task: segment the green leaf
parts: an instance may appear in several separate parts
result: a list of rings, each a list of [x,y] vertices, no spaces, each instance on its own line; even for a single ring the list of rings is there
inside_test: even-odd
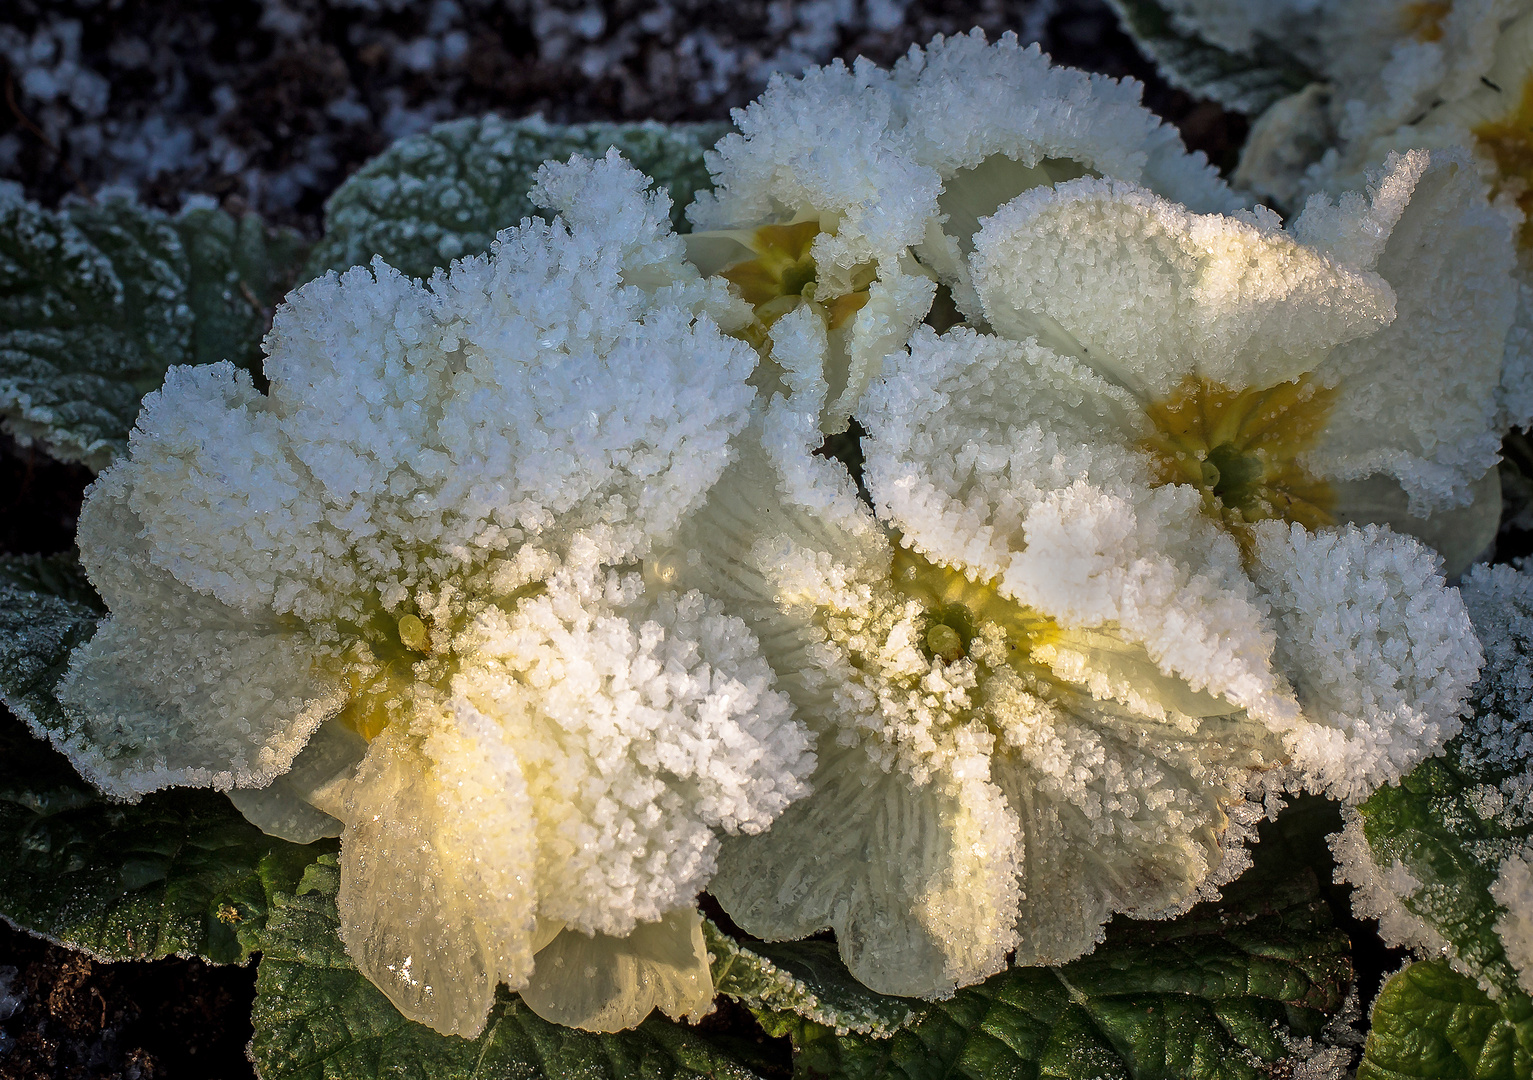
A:
[[[841,962],[835,943],[823,941],[739,944],[705,919],[704,932],[711,958],[715,989],[760,1013],[792,1013],[843,1035],[849,1032],[885,1037],[918,1018],[926,1008],[921,1002],[877,994],[856,981]],[[788,1034],[782,1023],[767,1023],[769,1034]]]
[[[353,967],[340,942],[334,896],[338,883],[334,860],[327,857],[311,868],[293,893],[275,895],[257,976],[251,1055],[262,1080],[373,1080],[380,1077],[449,1080],[495,1077],[673,1078],[711,1077],[747,1080],[758,1074],[719,1044],[696,1029],[653,1015],[635,1030],[604,1036],[543,1022],[503,987],[483,1033],[475,1040],[443,1035],[401,1016],[384,995]]]
[[[1228,109],[1256,116],[1277,100],[1302,89],[1319,78],[1298,59],[1279,44],[1263,39],[1253,54],[1234,53],[1177,28],[1169,11],[1155,0],[1108,0],[1124,29],[1171,84],[1198,97],[1213,99]]]
[[[958,993],[950,1000],[926,1005],[916,1022],[884,1039],[858,1034],[836,1036],[829,1028],[783,1013],[760,1013],[766,1029],[788,1032],[799,1049],[795,1075],[876,1078],[998,1077],[1129,1078],[1136,1080],[1264,1080],[1319,1054],[1329,1062],[1345,1061],[1345,1054],[1314,1042],[1342,1006],[1352,975],[1347,938],[1334,929],[1312,873],[1280,885],[1268,881],[1232,901],[1200,905],[1181,919],[1160,924],[1115,920],[1104,943],[1088,956],[1058,968],[1015,968]]]
[[[1455,971],[1446,960],[1414,963],[1386,982],[1374,1007],[1371,1027],[1356,1080],[1526,1080],[1533,1072],[1533,1005],[1525,995],[1508,995],[1494,1001],[1473,979]]]
[[[271,308],[285,291],[302,256],[301,241],[292,232],[270,235],[255,217],[238,222],[220,210],[196,209],[176,218],[121,200],[71,205],[54,213],[24,199],[16,185],[0,185],[0,421],[23,442],[38,441],[52,456],[101,469],[123,450],[143,395],[159,386],[168,366],[228,359],[247,368],[255,364]]]
[[[274,307],[293,284],[308,251],[308,243],[292,229],[269,230],[255,214],[237,219],[219,209],[197,207],[185,211],[173,221],[185,250],[188,273],[188,301],[195,315],[192,353],[188,363],[205,364],[227,359],[242,369],[256,371],[262,358],[260,343],[270,325]]]
[[[550,125],[538,117],[509,122],[494,115],[450,122],[400,141],[349,178],[328,200],[325,234],[312,251],[305,278],[366,263],[376,256],[409,275],[424,278],[459,257],[485,252],[499,231],[542,213],[526,198],[540,163],[550,159],[566,160],[572,153],[600,157],[612,146],[671,193],[673,223],[684,232],[686,225],[682,212],[696,191],[711,187],[702,152],[730,129],[725,124],[665,125],[659,123]]]
[[[1533,739],[1533,577],[1497,566],[1494,573],[1478,567],[1461,589],[1488,657],[1470,701],[1472,713],[1461,734],[1448,743],[1444,754],[1421,763],[1397,785],[1381,788],[1358,807],[1355,822],[1334,841],[1345,876],[1360,888],[1353,901],[1361,915],[1381,915],[1384,936],[1393,943],[1441,949],[1445,944],[1455,963],[1498,994],[1523,995],[1495,925],[1502,910],[1489,892],[1505,861],[1533,841],[1533,810],[1527,799],[1528,755]]]
[[[173,955],[198,955],[218,963],[243,962],[257,946],[272,889],[293,886],[305,865],[334,845],[301,847],[267,836],[246,821],[221,794],[183,790],[157,793],[132,806],[110,802],[77,775],[66,759],[27,732],[18,721],[0,713],[0,852],[0,918],[104,960],[150,959]],[[0,698],[17,715],[34,719],[58,707],[51,692],[66,667],[70,650],[93,632],[103,607],[72,556],[0,558]]]

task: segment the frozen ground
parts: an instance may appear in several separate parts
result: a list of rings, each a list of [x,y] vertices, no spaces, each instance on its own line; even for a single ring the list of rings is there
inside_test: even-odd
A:
[[[541,112],[549,119],[720,119],[758,93],[772,73],[861,54],[886,64],[917,42],[980,25],[993,37],[1006,30],[1041,43],[1062,61],[1117,75],[1150,73],[1100,2],[1087,0],[611,0],[267,0],[9,0],[0,10],[0,70],[4,71],[6,106],[0,113],[0,176],[18,180],[39,200],[126,186],[151,203],[174,211],[188,193],[202,192],[312,233],[318,228],[323,198],[350,172],[393,140],[443,119],[495,111],[511,117]],[[1186,127],[1190,141],[1221,158],[1241,135],[1217,109],[1151,85],[1150,104]]]

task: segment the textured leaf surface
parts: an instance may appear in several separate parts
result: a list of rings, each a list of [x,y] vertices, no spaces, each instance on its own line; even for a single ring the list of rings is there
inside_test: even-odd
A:
[[[1533,745],[1533,577],[1498,566],[1491,572],[1475,570],[1462,591],[1486,650],[1487,661],[1470,699],[1471,713],[1461,734],[1451,740],[1442,755],[1423,762],[1397,785],[1380,789],[1357,808],[1366,850],[1348,851],[1355,842],[1356,822],[1337,841],[1344,872],[1360,886],[1359,900],[1382,911],[1384,937],[1434,948],[1446,945],[1454,964],[1495,994],[1522,995],[1517,972],[1508,959],[1496,922],[1502,911],[1490,891],[1505,861],[1533,842],[1533,778],[1528,771]]]
[[[795,1074],[866,1078],[1049,1077],[1094,1080],[1105,1077],[1177,1080],[1265,1079],[1318,1057],[1331,1064],[1346,1057],[1313,1041],[1341,1006],[1352,974],[1347,939],[1334,929],[1312,874],[1284,887],[1264,885],[1238,900],[1202,905],[1173,923],[1114,922],[1106,941],[1091,955],[1059,968],[1015,968],[927,1007],[919,1021],[883,1040],[856,1034],[838,1037],[824,1027],[787,1014],[763,1014],[764,1027],[792,1035],[800,1050]]]
[[[684,230],[683,211],[696,191],[711,186],[702,153],[730,128],[724,124],[664,125],[660,123],[549,125],[537,117],[513,122],[490,116],[449,122],[403,140],[362,168],[335,192],[327,204],[326,231],[311,255],[305,277],[367,263],[376,255],[408,274],[423,278],[457,258],[486,251],[498,232],[540,212],[527,197],[539,165],[549,159],[565,160],[572,154],[601,157],[612,146],[671,193],[673,223]]]
[[[712,961],[716,990],[758,1011],[790,1012],[842,1034],[853,1032],[884,1037],[916,1019],[924,1010],[922,1003],[874,993],[853,978],[840,959],[836,944],[824,941],[740,944],[719,930],[711,921],[704,921],[704,931]]]
[[[219,210],[197,209],[175,218],[123,201],[73,205],[54,213],[24,199],[14,186],[0,187],[0,420],[21,439],[39,441],[52,456],[100,469],[123,449],[143,395],[157,387],[169,365],[227,359],[247,368],[255,363],[271,309],[289,285],[302,254],[302,243],[292,232],[270,235],[254,217],[238,221]]]
[[[262,1080],[373,1080],[380,1077],[439,1080],[500,1077],[656,1078],[718,1077],[746,1080],[758,1074],[739,1057],[693,1029],[653,1014],[639,1029],[614,1035],[599,1035],[547,1024],[502,988],[484,1033],[474,1041],[440,1034],[404,1018],[350,962],[339,939],[334,898],[339,876],[333,859],[323,859],[308,870],[295,892],[275,896],[258,973],[251,1052]]]
[[[242,962],[256,946],[271,889],[292,885],[303,867],[326,847],[303,848],[267,836],[244,820],[222,795],[200,790],[157,793],[132,806],[109,802],[77,775],[67,761],[10,717],[0,713],[0,852],[0,916],[26,929],[107,960],[150,959],[171,955],[198,955],[218,963]],[[21,717],[57,709],[51,693],[74,645],[92,633],[101,605],[72,556],[0,558],[0,698]]]
[[[1533,1072],[1533,1005],[1525,995],[1508,995],[1493,1001],[1473,979],[1454,971],[1445,960],[1414,963],[1387,982],[1374,1006],[1371,1029],[1356,1080],[1526,1080]]]
[[[1236,54],[1178,29],[1166,9],[1153,0],[1108,0],[1125,30],[1170,83],[1199,97],[1210,98],[1232,110],[1256,116],[1277,100],[1299,90],[1317,79],[1298,60],[1268,43],[1254,55]]]

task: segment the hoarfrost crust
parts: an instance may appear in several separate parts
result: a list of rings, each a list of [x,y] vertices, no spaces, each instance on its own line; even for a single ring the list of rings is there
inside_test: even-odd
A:
[[[806,789],[813,748],[751,631],[711,596],[644,584],[654,547],[700,504],[735,454],[731,443],[749,421],[755,351],[724,333],[749,318],[722,280],[702,278],[669,228],[667,199],[616,156],[543,165],[532,198],[560,215],[503,231],[491,249],[421,284],[380,263],[315,280],[289,297],[267,338],[269,394],[228,364],[176,369],[146,402],[127,457],[99,478],[81,515],[81,559],[112,612],[94,639],[76,653],[60,693],[69,725],[51,735],[102,788],[127,799],[170,783],[259,788],[283,778],[272,800],[252,802],[258,817],[303,803],[342,821],[342,936],[361,969],[411,1018],[466,1037],[481,1031],[497,982],[525,988],[547,1014],[607,1030],[638,1024],[655,1005],[676,1016],[705,1010],[712,990],[692,903],[714,870],[719,834],[757,834]],[[596,988],[577,970],[534,959],[545,947],[584,956],[573,933],[627,973]],[[342,755],[284,775],[319,725]]]
[[[975,321],[981,317],[966,261],[978,223],[1018,193],[1074,176],[1103,174],[1141,183],[1202,210],[1234,211],[1240,204],[1201,154],[1188,154],[1176,132],[1139,104],[1140,86],[1055,66],[1034,46],[1023,50],[1010,32],[991,45],[979,30],[914,48],[888,72],[860,59],[849,69],[839,61],[790,81],[776,76],[762,97],[734,115],[739,132],[725,137],[705,160],[717,184],[687,210],[697,230],[688,241],[699,254],[711,238],[738,237],[759,226],[814,221],[821,227],[812,244],[816,300],[822,302],[866,289],[868,300],[837,348],[846,354],[830,373],[834,389],[824,417],[825,431],[842,431],[863,390],[933,302],[933,283],[946,286],[960,311]],[[876,276],[870,289],[862,282],[870,270]]]

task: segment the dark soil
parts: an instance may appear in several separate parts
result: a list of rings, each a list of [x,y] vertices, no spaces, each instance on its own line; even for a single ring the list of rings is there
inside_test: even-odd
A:
[[[253,969],[217,968],[195,961],[173,959],[150,963],[99,964],[85,956],[50,944],[0,923],[0,1078],[7,1080],[232,1080],[253,1075],[243,1049],[252,1035],[249,1013],[254,994]]]

